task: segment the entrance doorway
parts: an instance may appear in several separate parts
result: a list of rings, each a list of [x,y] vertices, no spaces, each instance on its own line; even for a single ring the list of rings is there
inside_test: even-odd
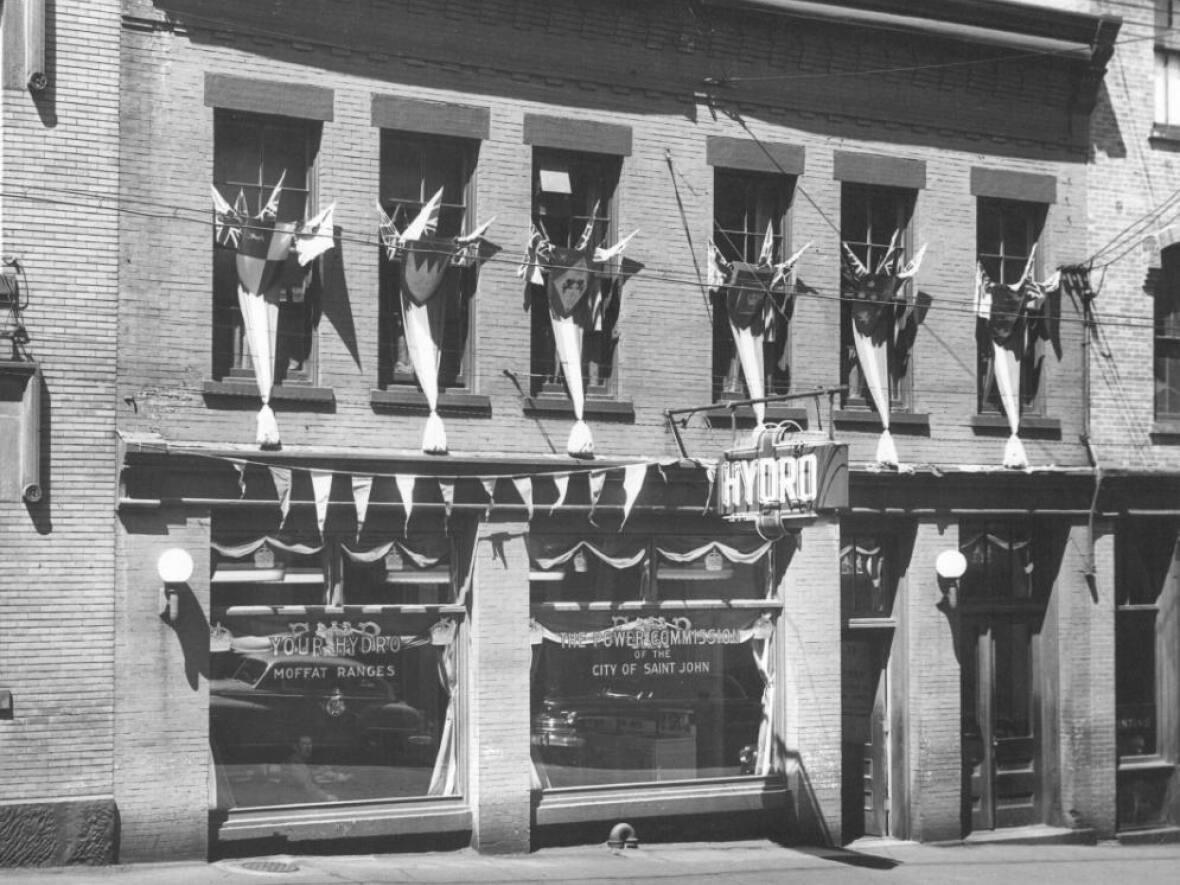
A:
[[[864,836],[887,836],[890,831],[890,752],[888,662],[893,630],[867,630],[844,640],[842,652],[843,776],[843,837],[846,842]]]
[[[1040,665],[1038,619],[1026,616],[1003,617],[993,616],[962,621],[962,722],[964,829],[968,831],[1007,828],[1042,822],[1041,782]]]

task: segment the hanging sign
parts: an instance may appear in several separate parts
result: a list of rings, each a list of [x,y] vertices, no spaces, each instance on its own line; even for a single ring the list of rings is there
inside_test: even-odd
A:
[[[848,462],[847,447],[844,443],[784,440],[772,431],[758,434],[752,446],[727,451],[717,462],[714,499],[716,512],[730,521],[751,521],[764,524],[814,518],[819,512],[846,508],[848,504]]]

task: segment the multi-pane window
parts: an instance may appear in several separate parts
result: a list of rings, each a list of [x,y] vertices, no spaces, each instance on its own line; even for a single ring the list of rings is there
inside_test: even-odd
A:
[[[460,749],[456,711],[463,679],[458,659],[464,612],[456,588],[461,534],[425,517],[411,538],[384,513],[373,514],[361,533],[349,525],[320,534],[306,508],[296,508],[280,531],[277,516],[255,510],[222,511],[213,514],[209,614],[209,736],[219,809],[418,799],[458,794]]]
[[[963,525],[960,531],[960,548],[969,564],[960,583],[960,603],[969,604],[998,603],[1034,599],[1034,554],[1031,534],[1027,526],[1018,522],[988,521]]]
[[[260,213],[281,179],[283,186],[278,203],[277,222],[301,222],[315,211],[314,170],[319,144],[319,124],[288,118],[217,110],[215,117],[214,144],[214,186],[232,206],[240,193],[252,218]],[[315,263],[301,268],[293,252],[282,266],[275,287],[280,309],[276,345],[275,383],[315,382],[315,327],[319,311]],[[238,281],[235,252],[231,249],[214,249],[213,373],[217,379],[254,377],[238,301]]]
[[[725,261],[756,265],[762,252],[769,227],[773,244],[772,261],[781,261],[788,257],[790,245],[787,217],[793,186],[792,177],[717,168],[714,175],[714,243]],[[741,399],[747,395],[724,304],[724,290],[715,293],[713,309],[713,399]],[[790,381],[790,356],[785,323],[777,321],[774,334],[767,334],[764,340],[765,390],[768,395],[788,392]],[[779,294],[775,299],[781,307],[785,305],[785,295]]]
[[[533,627],[532,720],[533,762],[542,788],[602,786],[768,774],[775,749],[769,730],[767,684],[773,682],[773,656],[767,653],[779,600],[774,593],[774,544],[754,535],[730,535],[714,532],[698,536],[662,536],[535,533],[529,538]]]
[[[842,536],[841,559],[841,593],[844,618],[891,618],[897,582],[894,565],[896,558],[896,537],[887,534],[852,532],[843,532]]]
[[[577,247],[590,225],[589,246],[612,246],[617,235],[614,213],[620,162],[616,156],[537,148],[534,152],[532,175],[532,221],[538,233],[555,247]],[[610,397],[616,394],[616,353],[618,340],[619,284],[613,275],[603,272],[579,309],[593,310],[595,299],[600,299],[595,321],[585,331],[582,356],[585,391],[588,396]],[[562,392],[562,377],[553,337],[546,294],[542,286],[533,286],[531,293],[531,371],[533,392]]]
[[[1015,286],[1021,279],[1045,221],[1043,204],[998,199],[980,198],[977,207],[977,259],[991,282]],[[1013,334],[1025,342],[1020,362],[1020,402],[1023,413],[1039,414],[1045,410],[1041,372],[1044,357],[1039,316],[1033,315],[1020,320]],[[985,324],[981,322],[977,325],[978,381],[977,394],[979,412],[1002,412],[1001,396],[994,369],[994,349]],[[1031,278],[1037,278],[1036,259]]]
[[[1180,126],[1180,42],[1175,29],[1180,25],[1180,4],[1175,0],[1156,0],[1155,95],[1155,106],[1154,121],[1159,126]]]
[[[1180,248],[1174,247],[1164,250],[1160,283],[1156,288],[1154,300],[1154,316],[1155,322],[1154,345],[1155,412],[1157,418],[1180,419]]]
[[[436,235],[442,239],[464,234],[471,225],[470,208],[477,142],[465,139],[383,130],[381,137],[380,204],[399,230],[406,227],[441,186],[443,192]],[[452,271],[457,274],[454,285],[445,286],[439,297],[447,297],[444,332],[439,371],[439,389],[463,390],[471,386],[469,369],[473,339],[471,324],[471,302],[475,289],[475,275],[471,267]],[[388,261],[382,248],[380,271],[380,326],[378,370],[380,386],[415,385],[416,378],[408,352],[402,321],[400,298],[400,261]]]
[[[910,252],[910,227],[915,199],[914,190],[894,187],[845,183],[842,189],[841,210],[841,239],[869,271],[873,272],[886,255],[895,237],[908,256]],[[857,361],[855,344],[852,335],[852,302],[845,291],[842,298],[841,327],[841,381],[848,386],[844,405],[856,408],[868,408],[871,401],[866,382]],[[893,409],[903,410],[909,407],[908,355],[898,350],[892,335],[887,341],[891,405]]]
[[[1140,519],[1125,522],[1116,538],[1116,634],[1115,663],[1116,743],[1119,760],[1118,785],[1118,822],[1121,829],[1157,826],[1167,823],[1168,794],[1176,758],[1180,711],[1175,697],[1176,675],[1175,649],[1180,638],[1176,618],[1180,561],[1177,541],[1180,524],[1169,519]]]

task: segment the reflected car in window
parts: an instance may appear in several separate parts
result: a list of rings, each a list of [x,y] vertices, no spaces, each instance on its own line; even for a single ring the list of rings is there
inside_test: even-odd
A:
[[[279,656],[255,654],[243,656],[230,677],[210,680],[210,728],[213,741],[223,756],[243,761],[268,761],[284,757],[301,735],[311,736],[318,750],[337,755],[346,754],[378,757],[390,760],[421,755],[436,745],[433,730],[422,712],[400,699],[392,680],[392,666],[333,656]]]
[[[681,745],[698,768],[732,768],[742,774],[753,774],[758,733],[762,716],[761,697],[752,697],[735,678],[726,678],[716,693],[701,692],[694,696],[678,696],[675,686],[661,697],[657,689],[615,685],[593,694],[564,697],[546,697],[532,719],[533,742],[542,762],[585,767],[642,767],[648,763],[642,749],[656,745]]]

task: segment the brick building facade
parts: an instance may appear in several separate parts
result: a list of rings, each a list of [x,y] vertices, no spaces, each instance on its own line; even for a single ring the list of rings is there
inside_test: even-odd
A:
[[[28,627],[0,631],[0,685],[14,700],[0,737],[6,757],[0,823],[19,834],[3,863],[206,856],[237,840],[453,836],[486,851],[517,851],[572,831],[597,841],[624,817],[638,827],[728,819],[799,842],[844,843],[866,833],[928,841],[1033,824],[1110,837],[1125,821],[1116,713],[1116,564],[1124,502],[1170,469],[1164,456],[1104,481],[1126,447],[1117,389],[1148,376],[1104,369],[1105,352],[1146,347],[1144,328],[1111,327],[1107,347],[1092,347],[1082,273],[1053,284],[1053,268],[1083,269],[1106,234],[1147,209],[1123,114],[1107,65],[1123,10],[1056,11],[1017,3],[572,2],[286,2],[266,6],[170,0],[54,4],[46,31],[48,90],[27,89],[26,2],[4,4],[3,251],[20,259],[30,340],[6,372],[42,368],[42,500],[1,502],[0,617]],[[776,478],[734,480],[763,509],[806,475],[803,458],[833,451],[837,507],[796,505],[787,530],[718,516],[718,457],[749,445],[758,416],[780,428],[758,439]],[[412,220],[440,187],[437,236],[424,250],[455,254],[480,223],[495,218],[475,259],[434,278],[443,288],[416,301]],[[249,264],[243,241],[286,223],[298,249],[315,243],[308,221],[333,204],[331,247],[305,265],[273,251],[274,267]],[[563,247],[608,247],[638,229],[623,253],[561,278]],[[560,279],[587,291],[568,311],[582,354],[564,358]],[[446,298],[446,328],[422,364],[420,314]],[[1117,47],[1114,69],[1145,77],[1149,42]],[[162,589],[158,558],[180,549],[193,567]],[[265,447],[268,397],[282,443]],[[439,390],[415,382],[433,355]],[[399,233],[383,243],[375,202]],[[781,284],[773,267],[803,249]]]

